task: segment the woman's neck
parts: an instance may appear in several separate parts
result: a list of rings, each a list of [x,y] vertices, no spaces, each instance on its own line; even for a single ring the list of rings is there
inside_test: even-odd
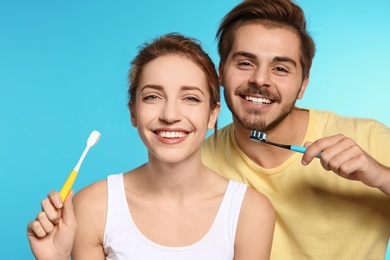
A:
[[[200,154],[200,153],[179,162],[163,162],[152,156],[149,156],[149,161],[143,167],[142,178],[146,181],[151,191],[165,194],[167,195],[177,193],[184,195],[186,193],[199,189],[207,176],[207,168],[202,164]]]

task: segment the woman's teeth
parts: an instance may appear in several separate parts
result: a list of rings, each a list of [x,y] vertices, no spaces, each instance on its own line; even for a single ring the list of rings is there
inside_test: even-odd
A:
[[[157,133],[159,134],[158,135],[163,138],[181,138],[187,135],[187,133],[183,132],[171,132],[161,131]]]

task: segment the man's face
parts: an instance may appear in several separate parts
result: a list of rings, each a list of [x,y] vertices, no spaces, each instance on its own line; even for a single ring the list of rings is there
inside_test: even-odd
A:
[[[220,66],[221,83],[224,88],[224,93],[226,102],[233,115],[233,121],[238,123],[248,130],[256,130],[265,132],[275,127],[288,116],[295,104],[296,100],[302,98],[305,89],[308,82],[308,78],[302,79],[302,68],[300,62],[300,42],[298,37],[292,30],[277,28],[267,28],[260,24],[248,24],[240,27],[235,34],[235,41],[225,63]]]

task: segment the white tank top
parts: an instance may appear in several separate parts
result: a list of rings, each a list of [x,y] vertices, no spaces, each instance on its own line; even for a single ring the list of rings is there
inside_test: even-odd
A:
[[[108,192],[108,208],[103,243],[106,259],[118,259],[127,260],[131,259],[164,260],[216,260],[233,259],[234,255],[234,245],[236,229],[242,202],[247,188],[246,184],[233,181],[229,181],[225,194],[213,223],[211,227],[204,237],[192,245],[180,247],[173,247],[163,246],[155,243],[146,238],[135,225],[131,216],[126,199],[123,180],[123,174],[116,174],[107,177]]]

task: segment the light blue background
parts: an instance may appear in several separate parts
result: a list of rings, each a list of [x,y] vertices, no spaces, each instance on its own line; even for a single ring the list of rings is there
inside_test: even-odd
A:
[[[105,178],[108,174],[126,171],[146,161],[146,152],[129,120],[129,114],[126,106],[127,74],[129,62],[134,56],[138,45],[161,34],[175,31],[200,39],[205,49],[218,64],[218,59],[214,36],[220,20],[239,0],[204,0],[192,1],[170,0],[135,1],[131,0],[37,1],[18,0],[12,1],[0,0],[0,145],[1,203],[0,219],[2,234],[1,245],[2,259],[32,259],[26,236],[26,225],[40,211],[40,202],[50,189],[59,189],[81,155],[90,132],[95,129],[101,132],[102,136],[97,146],[92,148],[84,162],[74,187],[76,191],[93,182]],[[298,4],[306,11],[309,29],[317,44],[317,53],[314,61],[310,83],[304,99],[298,102],[298,106],[332,110],[342,115],[374,118],[390,126],[389,108],[390,80],[389,66],[390,62],[390,0],[329,0],[325,1],[297,0]],[[219,123],[222,127],[232,120],[224,102]]]

